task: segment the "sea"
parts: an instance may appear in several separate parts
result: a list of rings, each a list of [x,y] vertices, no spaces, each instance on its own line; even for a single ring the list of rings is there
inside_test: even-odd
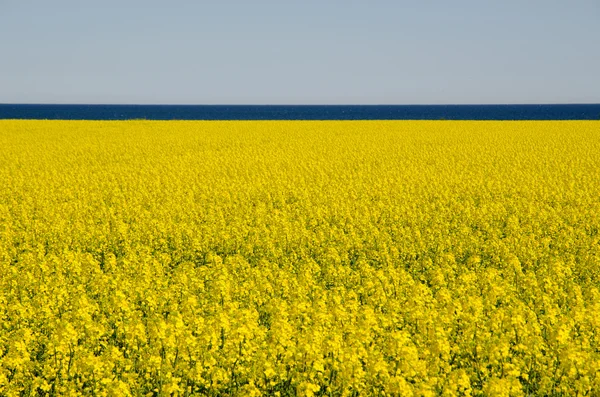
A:
[[[516,105],[512,104],[486,105],[134,105],[108,104],[104,105],[64,104],[0,104],[0,119],[47,119],[70,120],[129,120],[136,119],[159,120],[600,120],[600,104],[532,104]]]

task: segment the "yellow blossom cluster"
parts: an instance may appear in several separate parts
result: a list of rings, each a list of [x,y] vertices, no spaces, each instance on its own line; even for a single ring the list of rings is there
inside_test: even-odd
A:
[[[600,394],[600,122],[588,121],[230,121],[30,121],[0,120],[0,395],[164,396],[168,395],[379,396],[578,396]]]

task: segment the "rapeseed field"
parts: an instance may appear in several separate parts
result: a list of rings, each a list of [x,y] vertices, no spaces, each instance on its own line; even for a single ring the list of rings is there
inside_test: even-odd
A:
[[[139,396],[197,395],[284,396],[600,396],[600,122],[388,121],[112,121],[20,121],[0,120],[0,396],[54,395]]]

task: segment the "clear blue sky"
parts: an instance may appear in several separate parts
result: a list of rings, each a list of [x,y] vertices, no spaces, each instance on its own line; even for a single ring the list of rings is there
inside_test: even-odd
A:
[[[600,103],[600,0],[416,1],[294,0],[250,1],[154,1],[150,0],[52,1],[0,0],[0,103],[181,103],[204,104],[349,104],[520,103]]]

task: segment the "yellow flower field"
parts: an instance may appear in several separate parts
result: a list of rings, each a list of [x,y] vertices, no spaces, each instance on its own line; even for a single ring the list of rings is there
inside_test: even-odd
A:
[[[18,121],[0,120],[0,395],[93,395],[388,396],[519,396],[536,395],[573,396],[600,395],[600,122],[388,121],[110,121]]]

